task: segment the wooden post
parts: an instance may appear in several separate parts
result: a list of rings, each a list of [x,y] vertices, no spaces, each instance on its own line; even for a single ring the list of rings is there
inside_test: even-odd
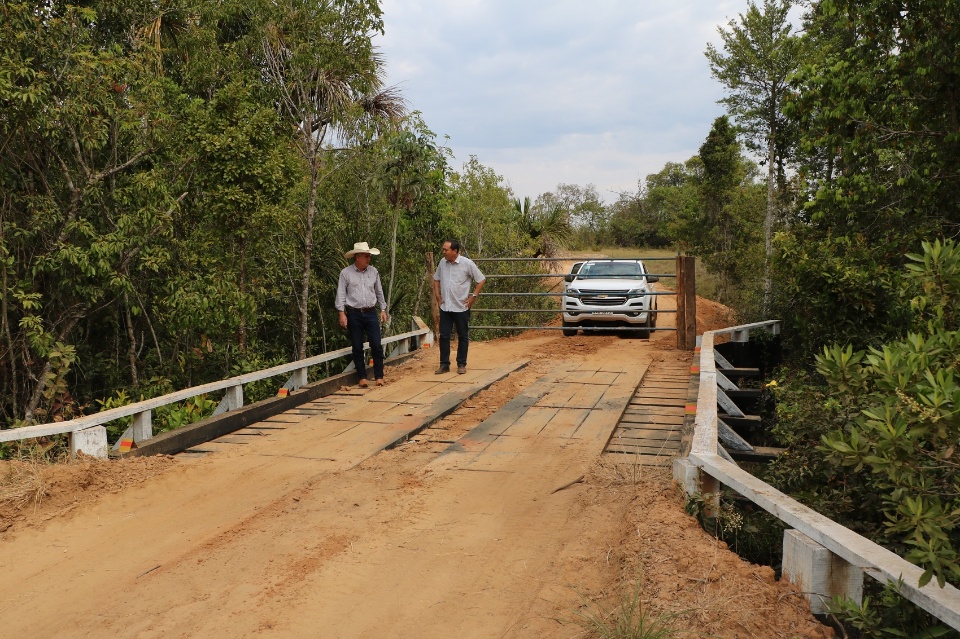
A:
[[[433,252],[426,252],[425,257],[427,285],[430,292],[432,319],[434,336],[436,339],[439,335],[440,309],[438,301],[434,293],[433,283],[434,269],[434,256]]]
[[[686,342],[685,335],[685,315],[684,292],[683,287],[684,283],[683,272],[683,257],[679,253],[676,258],[675,270],[676,274],[675,282],[676,292],[675,300],[676,306],[675,322],[676,332],[676,344],[678,349],[683,349]]]
[[[676,329],[677,333],[677,347],[682,350],[694,350],[696,346],[697,327],[696,316],[696,295],[695,258],[691,256],[684,256],[678,255],[676,259],[677,299]]]
[[[710,518],[716,518],[719,512],[720,500],[720,482],[706,472],[701,470],[699,478],[700,491],[704,501],[704,516]]]

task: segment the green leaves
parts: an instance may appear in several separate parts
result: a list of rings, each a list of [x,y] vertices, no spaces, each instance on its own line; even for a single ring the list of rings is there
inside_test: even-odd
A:
[[[840,402],[860,406],[860,414],[844,427],[821,436],[822,450],[829,459],[851,468],[853,473],[870,470],[869,485],[883,497],[883,511],[887,533],[909,548],[905,558],[925,568],[921,586],[936,577],[938,584],[960,580],[960,559],[955,548],[960,547],[960,495],[955,476],[960,467],[955,452],[960,436],[960,331],[944,329],[940,315],[919,330],[867,352],[837,345],[826,347],[816,359],[816,367]],[[918,312],[928,308],[929,301],[923,291],[953,299],[949,286],[924,287],[925,283],[951,281],[950,269],[940,267],[951,264],[957,247],[952,241],[923,244],[923,254],[909,257],[918,267],[910,270],[912,280],[922,291],[913,298]]]
[[[817,371],[826,378],[828,383],[842,392],[850,392],[861,390],[864,386],[865,378],[863,368],[861,364],[865,359],[863,351],[854,351],[851,345],[842,347],[835,345],[830,347],[824,346],[822,354],[816,358]]]

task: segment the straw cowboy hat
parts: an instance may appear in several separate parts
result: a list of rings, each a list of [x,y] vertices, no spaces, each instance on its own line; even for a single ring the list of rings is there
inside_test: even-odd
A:
[[[380,249],[369,247],[368,242],[359,242],[354,244],[354,248],[344,254],[345,258],[349,258],[359,253],[366,253],[372,255],[380,255]]]

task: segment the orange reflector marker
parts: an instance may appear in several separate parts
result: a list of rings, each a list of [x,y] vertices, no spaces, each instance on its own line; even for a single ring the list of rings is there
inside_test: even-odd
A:
[[[699,366],[691,366],[690,370],[691,374],[699,374],[700,370]]]
[[[696,413],[697,408],[696,404],[687,404],[689,405],[685,405],[685,413],[689,414],[693,414]]]
[[[130,438],[120,440],[119,452],[123,453],[128,452],[134,447],[134,439]]]
[[[278,397],[287,397],[289,394],[289,389],[285,388],[280,388],[277,394]]]

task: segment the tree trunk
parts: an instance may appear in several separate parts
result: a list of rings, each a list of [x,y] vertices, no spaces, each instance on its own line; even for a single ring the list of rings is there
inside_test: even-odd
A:
[[[19,394],[17,376],[16,357],[10,327],[8,315],[8,274],[5,266],[0,266],[0,270],[2,270],[2,289],[0,289],[0,320],[3,334],[6,341],[9,360],[11,385],[10,388],[10,398],[11,402],[13,419],[17,420],[17,410]]]
[[[767,205],[765,219],[765,249],[764,272],[764,311],[768,312],[770,308],[772,289],[771,271],[772,249],[772,233],[775,210],[775,131],[772,120],[768,138],[768,156],[767,160],[768,166]]]
[[[433,285],[434,267],[434,256],[433,252],[427,252],[425,256],[426,272],[426,280],[429,286],[431,303],[431,312],[433,324],[433,328],[435,337],[439,337],[439,322],[440,312],[439,303],[434,293]]]
[[[318,187],[319,159],[319,149],[317,149],[314,156],[310,161],[311,167],[310,186],[305,217],[305,235],[304,258],[301,289],[301,298],[299,303],[300,317],[300,333],[298,342],[297,359],[305,359],[307,355],[307,347],[309,324],[308,317],[312,253],[314,248],[313,229]]]
[[[397,245],[397,239],[400,211],[400,207],[395,207],[395,212],[392,235],[391,246],[390,283],[389,283],[387,297],[387,307],[392,315],[392,304],[395,275],[395,268]]]
[[[135,332],[133,325],[128,294],[125,292],[123,297],[128,343],[128,359],[130,367],[131,377],[131,382],[134,387],[139,386],[137,356],[137,346]]]
[[[246,285],[246,254],[245,256],[246,242],[242,236],[239,240],[239,257],[240,261],[239,282],[239,286],[241,297],[245,299],[247,294]],[[245,356],[247,351],[247,337],[248,331],[246,314],[242,313],[239,320],[238,335],[238,349],[242,357]]]
[[[40,374],[37,379],[37,382],[25,411],[24,416],[24,420],[32,423],[34,414],[39,404],[46,386],[47,377],[52,369],[52,362],[48,357]],[[57,341],[62,342],[65,340],[81,318],[79,314],[69,320],[58,336]]]

